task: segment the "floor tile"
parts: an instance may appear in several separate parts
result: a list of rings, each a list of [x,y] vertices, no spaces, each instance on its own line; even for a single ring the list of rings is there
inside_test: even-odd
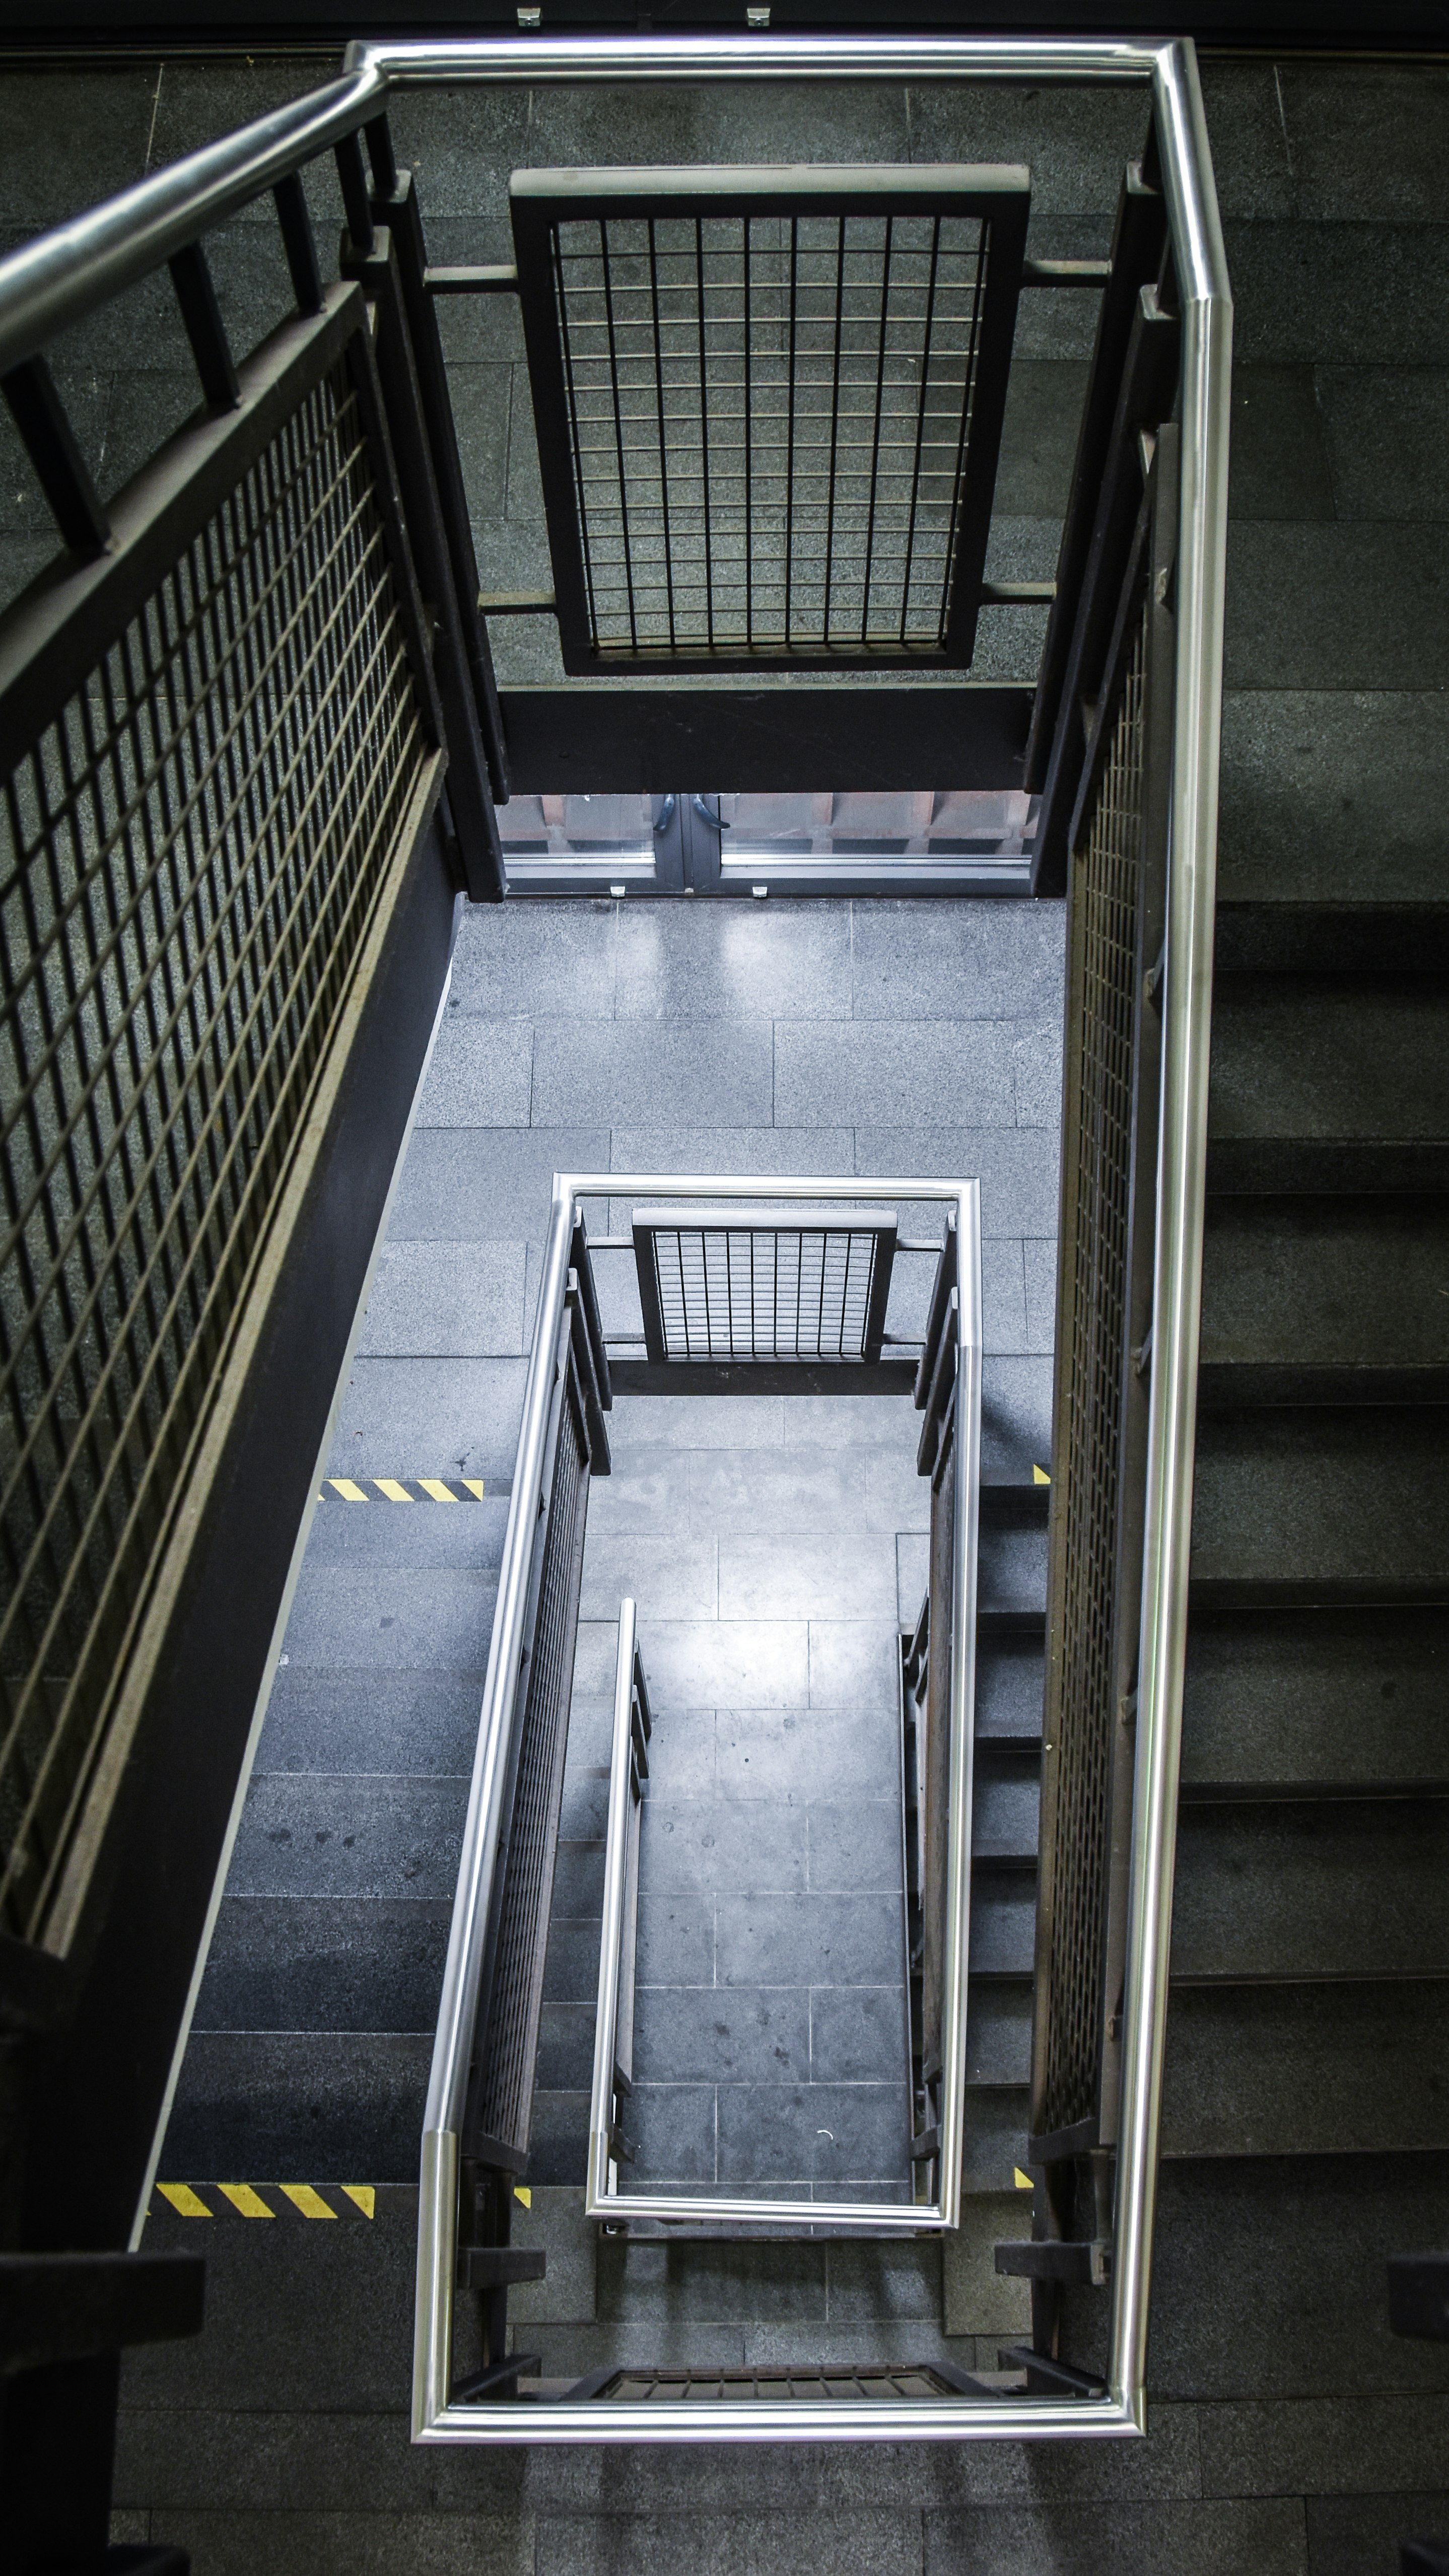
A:
[[[721,1898],[716,1913],[716,1982],[723,1986],[756,1986],[790,1981],[805,1984],[884,1985],[899,1981],[902,1973],[902,1915],[899,1897],[873,1894],[785,1895]]]
[[[899,1893],[902,1881],[902,1834],[900,1799],[899,1794],[885,1799],[812,1802],[806,1813],[808,1845],[808,1884],[812,1891]]]
[[[899,1658],[894,1629],[894,1601],[889,1623],[842,1620],[812,1620],[809,1638],[811,1705],[827,1708],[878,1708],[895,1711],[899,1704]]]
[[[617,1536],[606,1530],[594,1536],[586,1549],[580,1615],[593,1620],[607,1617],[625,1596],[633,1598],[641,1622],[686,1617],[713,1619],[717,1596],[716,1555],[714,1540],[669,1536]]]
[[[528,1127],[532,1092],[534,1031],[531,1020],[477,1017],[460,1012],[446,1014],[439,1030],[418,1107],[418,1123],[423,1126],[498,1128]]]
[[[714,2181],[716,2169],[716,2096],[714,2086],[640,2082],[625,2105],[622,2126],[634,2154],[634,2162],[621,2170],[621,2188],[626,2191],[656,2182]]]
[[[616,906],[607,900],[560,903],[513,895],[506,906],[470,905],[463,910],[453,956],[451,1002],[461,1012],[494,1016],[513,1011],[532,1016],[610,1019],[614,1009]]]
[[[688,1621],[661,1619],[642,1623],[641,1642],[651,1701],[662,1707],[723,1703],[766,1707],[799,1707],[808,1695],[807,1627],[804,1621]]]
[[[883,1534],[860,1533],[854,1537],[814,1538],[802,1535],[750,1539],[730,1533],[719,1541],[719,1601],[721,1621],[761,1618],[861,1619],[894,1617],[894,1548]]]
[[[636,1988],[633,2076],[639,2084],[687,2082],[732,2083],[801,2083],[810,2077],[810,2003],[806,1988],[753,1988],[736,1992],[676,1986],[662,1989]]]
[[[864,1473],[861,1461],[849,1453],[820,1453],[807,1448],[782,1447],[776,1451],[691,1452],[689,1476],[690,1527],[697,1532],[807,1534],[823,1533],[860,1534],[863,1519]]]
[[[623,1021],[595,1023],[539,1017],[534,1030],[533,1119],[540,1124],[582,1123],[639,1126],[667,1100],[685,1125],[750,1127],[769,1125],[773,1115],[772,1032],[768,1019],[733,1021],[684,1019],[658,1024]]]
[[[816,2083],[906,2083],[908,2060],[908,2035],[904,1993],[900,1981],[884,1987],[823,1986],[813,1989],[810,1998],[810,2073]]]
[[[713,1724],[715,1796],[747,1802],[778,1800],[799,1806],[817,1797],[898,1796],[900,1767],[899,1726],[893,1710],[846,1711],[813,1709],[716,1711]]]
[[[718,2171],[721,2179],[764,2180],[795,2174],[805,2149],[812,2178],[817,2181],[862,2179],[885,2174],[903,2176],[908,2167],[909,2097],[904,2080],[889,2085],[721,2086],[718,2096]]]
[[[732,1802],[680,1801],[651,1797],[644,1808],[640,1848],[640,1888],[651,1896],[674,1894],[748,1895],[756,1891],[802,1890],[807,1883],[806,1810]]]
[[[520,1356],[524,1352],[525,1247],[520,1243],[489,1243],[462,1250],[451,1244],[408,1242],[391,1236],[379,1255],[359,1346],[360,1358]]]
[[[1011,1066],[1012,1022],[960,1019],[906,1024],[890,1021],[812,1022],[780,1019],[775,1031],[775,1115],[783,1125],[834,1127],[844,1118],[859,1127],[958,1125],[963,1106],[981,1126],[1006,1126],[1015,1122]]]
[[[741,1019],[778,1012],[822,1018],[848,1015],[851,989],[851,931],[849,906],[771,900],[765,905],[728,903],[703,912],[699,906],[667,900],[625,905],[619,920],[616,1012],[620,1020]]]
[[[414,1131],[394,1205],[392,1229],[400,1239],[480,1242],[494,1239],[543,1241],[547,1232],[554,1172],[586,1173],[608,1165],[608,1129],[510,1129],[417,1126]],[[587,1204],[586,1221],[593,1234],[608,1229],[603,1202]]]

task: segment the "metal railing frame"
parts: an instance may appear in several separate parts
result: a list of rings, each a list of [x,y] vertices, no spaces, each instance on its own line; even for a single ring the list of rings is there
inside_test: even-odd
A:
[[[906,2404],[719,2403],[708,2411],[712,2441],[1127,2438],[1146,2432],[1146,2345],[1170,1941],[1194,1451],[1213,947],[1232,307],[1194,48],[1191,44],[939,37],[795,38],[630,38],[355,44],[346,57],[359,119],[377,110],[389,85],[838,80],[1139,85],[1151,98],[1182,317],[1179,609],[1164,986],[1160,1154],[1155,1236],[1151,1393],[1109,2387],[1102,2399],[1011,2398]],[[448,2122],[460,2032],[460,1908],[450,1951],[422,2152],[413,2432],[417,2441],[521,2442],[698,2441],[704,2428],[698,2406],[448,2406],[457,2143]],[[492,1846],[479,1838],[498,1752],[489,1728],[506,1706],[493,1681],[507,1669],[519,1617],[504,1562],[463,1870],[487,1876]],[[529,1383],[514,1499],[536,1482],[540,1433]],[[568,1234],[555,1224],[543,1286],[545,1301],[559,1295]],[[771,1188],[753,1180],[740,1188],[763,1198]]]
[[[708,2415],[712,2440],[1129,2437],[1145,2430],[1145,2360],[1172,1896],[1195,1426],[1215,882],[1232,307],[1194,48],[1189,39],[1160,42],[924,36],[802,37],[768,34],[730,38],[623,37],[354,43],[339,81],[160,172],[9,256],[0,269],[0,374],[23,363],[55,336],[358,127],[381,118],[392,89],[476,83],[526,86],[721,81],[1015,82],[1141,87],[1154,115],[1182,319],[1180,542],[1160,1131],[1143,1595],[1109,2395],[1100,2400],[780,2406],[719,2404]],[[451,2317],[455,2138],[434,2116],[448,2098],[459,2039],[456,1963],[451,1952],[423,2153],[413,2433],[421,2441],[699,2440],[698,2407],[448,2408],[446,2327]],[[478,1843],[479,1802],[499,1752],[484,1724],[463,1866],[471,1882],[487,1881],[493,1854]],[[522,1603],[501,1589],[484,1717],[500,1714],[493,1664],[515,1648]],[[536,1483],[544,1427],[535,1406],[525,1411],[519,1486]],[[552,1241],[543,1295],[557,1301],[568,1244]]]
[[[863,2228],[882,2236],[938,2233],[959,2226],[965,2107],[967,1973],[969,1944],[975,1640],[978,1554],[982,1341],[979,1181],[784,1179],[765,1184],[744,1175],[727,1183],[714,1176],[679,1176],[668,1182],[615,1174],[607,1185],[614,1198],[761,1202],[892,1205],[901,1202],[943,1206],[954,1219],[960,1294],[953,1292],[956,1402],[954,1547],[950,1636],[950,1714],[944,1902],[941,2076],[942,2119],[934,2198],[897,2202],[737,2198],[672,2189],[618,2191],[609,2137],[625,1899],[629,1704],[634,1648],[634,1604],[623,1604],[616,1671],[614,1732],[606,1846],[599,1996],[589,2137],[586,2216],[601,2218]],[[556,1178],[553,1227],[566,1227],[570,1203],[559,1191],[600,1191],[601,1183]],[[783,2422],[793,2422],[794,2401],[784,2401]]]

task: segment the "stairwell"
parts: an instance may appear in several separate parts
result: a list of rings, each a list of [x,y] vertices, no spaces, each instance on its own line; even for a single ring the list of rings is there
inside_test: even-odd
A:
[[[1238,310],[1232,553],[1199,1463],[1165,2136],[1156,2250],[1149,2443],[1091,2457],[1006,2451],[452,2459],[404,2448],[417,2116],[512,1448],[546,1178],[556,1162],[629,1161],[658,1093],[628,1068],[668,1051],[678,1128],[771,1137],[762,1065],[698,1000],[711,969],[681,958],[666,989],[705,1033],[683,1042],[636,958],[636,1029],[576,1038],[576,1077],[523,1025],[581,1021],[608,956],[613,1031],[635,914],[525,906],[466,923],[454,988],[468,1039],[447,1038],[411,1151],[371,1323],[330,1464],[339,1476],[482,1481],[483,1501],[321,1505],[162,2173],[323,2182],[335,2225],[283,2204],[266,2227],[210,2195],[211,2325],[197,2346],[128,2362],[117,2536],[178,2538],[205,2568],[352,2564],[365,2545],[523,2569],[644,2563],[938,2566],[1244,2566],[1319,2576],[1392,2562],[1399,2537],[1444,2522],[1449,2365],[1388,2333],[1385,2259],[1444,2237],[1449,2151],[1442,2083],[1445,1553],[1442,1276],[1444,1141],[1445,478],[1449,85],[1437,67],[1206,60],[1204,82]],[[1027,1789],[1035,1646],[1016,1597],[990,1644],[983,1774],[1000,1780],[1000,1950],[977,1950],[1004,2008],[974,2077],[1013,2135],[1026,2059],[1010,2007],[1029,1956]],[[853,987],[821,941],[846,908],[803,909],[780,935],[784,1021],[803,988],[900,1031],[958,1021],[985,910],[941,905]],[[540,2192],[537,2228],[572,2322],[740,2327],[740,2283],[715,2252],[602,2254]],[[778,2307],[850,2299],[853,2331],[913,2315],[989,2362],[1020,2325],[1019,2286],[989,2275],[989,2224],[924,2287],[919,2264],[841,2290],[827,2266],[770,2294]],[[1008,148],[1033,162],[1052,252],[1094,254],[1122,147],[1093,101],[1012,102]],[[1050,1234],[1053,1094],[1033,1084],[1050,1012],[1030,1014],[1020,1087],[993,1143],[1018,1242]],[[1001,1468],[1023,1479],[1041,1445],[1044,1268],[1022,1267],[1020,1342],[996,1366],[1019,1436]],[[909,1157],[887,1107],[831,1129],[848,1040],[796,1126],[859,1171]],[[260,103],[241,68],[194,84],[213,131]],[[1100,2297],[1068,2292],[1065,2347],[1085,2361],[1100,2347]],[[74,132],[63,90],[25,83],[29,131]],[[1035,356],[1044,403],[1069,400],[1073,351]],[[472,145],[448,133],[440,150],[463,215]],[[939,101],[929,148],[985,148]],[[154,2238],[193,2245],[202,2222],[155,2203]],[[457,1343],[406,1339],[419,1317],[453,1312]],[[335,2186],[372,2187],[371,2218]]]

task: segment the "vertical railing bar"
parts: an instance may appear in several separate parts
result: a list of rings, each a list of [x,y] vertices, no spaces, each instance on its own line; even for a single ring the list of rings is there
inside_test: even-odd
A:
[[[746,212],[741,218],[742,244],[743,379],[744,393],[742,431],[744,454],[744,476],[746,631],[746,645],[752,648],[754,639],[753,546],[753,491],[752,476],[753,454],[751,268],[751,218]]]
[[[278,181],[272,191],[293,290],[299,314],[306,318],[322,310],[323,288],[310,212],[300,174],[291,172]]]
[[[787,345],[787,405],[785,479],[785,573],[784,642],[787,652],[793,642],[792,619],[795,453],[795,405],[798,355],[797,344],[798,216],[791,214],[790,226]]]
[[[946,556],[946,578],[942,588],[938,642],[943,642],[951,611],[954,569],[967,453],[972,421],[976,373],[979,362],[980,320],[989,260],[991,228],[988,217],[979,218],[976,273],[973,288],[967,357],[965,361],[960,424],[949,517]]]
[[[837,457],[839,424],[840,371],[843,322],[846,246],[846,218],[842,213],[837,219],[837,256],[835,312],[831,388],[831,413],[828,474],[822,641],[827,647],[830,643],[834,578],[834,537]]]
[[[932,219],[931,246],[921,350],[921,380],[917,414],[905,550],[901,617],[898,640],[902,647],[907,643],[916,523],[920,492],[925,423],[927,413],[932,356],[936,291],[940,264],[942,218],[938,212]]]
[[[375,239],[365,167],[357,134],[354,130],[339,138],[334,148],[336,163],[352,247],[360,257],[371,256]]]
[[[665,370],[660,319],[656,218],[651,214],[647,224],[649,260],[651,314],[655,359],[655,381],[660,467],[662,524],[668,624],[671,653],[678,649],[675,601],[669,470],[665,422]]]
[[[697,213],[694,219],[698,304],[699,397],[702,494],[704,524],[704,561],[706,604],[706,642],[712,647],[715,641],[713,578],[713,533],[710,470],[707,374],[705,255],[703,241],[702,218]]]
[[[560,336],[565,362],[565,385],[579,514],[581,546],[590,626],[596,650],[600,644],[599,621],[593,578],[593,549],[590,539],[587,480],[585,474],[579,428],[571,316],[560,224],[557,220],[549,228]],[[603,257],[604,227],[601,219],[599,225],[601,262]]]
[[[865,550],[860,638],[863,648],[867,642],[879,471],[884,382],[889,322],[890,278],[894,230],[894,214],[886,216],[885,241],[881,280],[881,301]]]
[[[600,217],[600,233],[611,394],[617,461],[621,539],[631,646],[638,651],[638,632],[632,550],[630,537],[628,495],[615,316],[612,259],[607,218]]]

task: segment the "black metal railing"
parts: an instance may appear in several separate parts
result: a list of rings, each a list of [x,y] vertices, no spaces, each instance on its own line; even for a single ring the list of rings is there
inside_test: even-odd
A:
[[[251,402],[229,439],[211,439],[184,541],[160,543],[145,484],[118,520],[118,560],[61,586],[46,642],[44,697],[28,658],[38,620],[22,611],[0,638],[15,684],[0,699],[0,954],[5,1108],[0,1120],[5,1236],[0,1253],[0,1375],[8,1432],[0,1509],[6,1604],[0,1623],[7,1719],[0,1745],[0,1920],[14,1937],[66,1950],[102,1820],[94,1807],[152,1578],[362,943],[437,744],[437,720],[407,567],[395,564],[368,433],[377,416],[361,299],[335,291],[328,310],[245,377]]]
[[[1138,438],[1138,502],[1108,630],[1068,828],[1068,967],[1053,1452],[1029,2158],[1043,2173],[1032,2245],[1001,2249],[1002,2266],[1033,2280],[1034,2348],[1044,2363],[1060,2364],[1061,2296],[1069,2284],[1110,2278],[1110,2158],[1117,2139],[1144,1532],[1156,1193],[1160,1017],[1176,636],[1173,597],[1178,511],[1177,429],[1170,423]]]
[[[296,309],[249,357],[230,348],[200,231],[110,207],[0,262],[0,385],[54,521],[57,555],[0,618],[0,1930],[0,2034],[47,2033],[9,2109],[0,2245],[69,2264],[44,2359],[64,2372],[77,2242],[114,2268],[123,2255],[146,2179],[295,1541],[445,975],[456,879],[479,897],[504,891],[493,798],[506,792],[501,734],[416,208],[374,114],[371,185],[356,130],[331,131],[346,222],[339,282],[326,283],[298,171],[318,142],[268,154],[214,206],[215,222],[272,188]],[[50,372],[46,349],[69,325],[164,265],[196,367],[198,409],[106,504]],[[117,2290],[112,2343],[195,2329],[199,2300],[189,2271],[172,2300]],[[75,2358],[74,2441],[110,2459],[109,2399]],[[43,2546],[104,2547],[94,2528],[53,2494],[35,2504]],[[83,2143],[97,2098],[107,2101],[106,2177],[98,2186]],[[27,2532],[31,2475],[24,2444],[2,2463]]]
[[[957,1230],[948,1217],[912,1394],[923,1419],[916,1472],[930,1481],[928,1587],[917,1625],[903,1652],[903,1770],[906,1817],[908,1970],[913,2094],[912,2160],[918,2197],[931,2198],[941,2139],[950,1782],[956,1490],[955,1463],[959,1282]]]
[[[564,667],[676,670],[779,662],[806,669],[895,661],[965,666],[974,647],[1029,207],[1029,174],[1019,167],[889,167],[522,171],[511,182],[513,225]]]
[[[457,2395],[508,2394],[537,2360],[507,2349],[507,2290],[510,2280],[536,2276],[508,2253],[513,2186],[528,2171],[535,2074],[563,1785],[590,1477],[611,1472],[604,1413],[612,1404],[609,1370],[583,1224],[575,1229],[567,1288],[555,1346],[552,1402],[546,1437],[513,1723],[508,1747],[496,1872],[478,1989],[460,2159],[460,2238],[464,2279],[481,2292],[479,2352]]]

